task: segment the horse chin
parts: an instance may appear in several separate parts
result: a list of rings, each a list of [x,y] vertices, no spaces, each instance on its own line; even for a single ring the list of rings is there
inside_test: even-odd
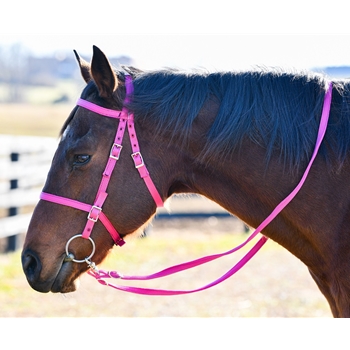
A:
[[[72,262],[63,262],[62,266],[57,275],[51,287],[51,292],[54,293],[67,293],[76,291],[79,286],[79,280],[77,279],[80,274],[80,270],[74,269],[73,264]]]
[[[53,293],[61,293],[63,294],[73,292],[77,290],[79,286],[79,280],[77,279],[73,281],[72,281],[68,284],[66,283],[62,284],[56,283],[56,280],[52,286],[51,291]]]

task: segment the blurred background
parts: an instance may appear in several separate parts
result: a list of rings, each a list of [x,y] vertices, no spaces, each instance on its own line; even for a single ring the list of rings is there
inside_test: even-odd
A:
[[[345,78],[350,75],[350,37],[342,35],[85,35],[1,35],[0,41],[0,253],[0,317],[55,316],[178,316],[220,317],[224,316],[257,317],[330,317],[329,307],[309,275],[306,267],[277,244],[270,242],[239,274],[223,284],[198,295],[156,299],[131,295],[122,296],[124,301],[122,305],[116,302],[121,293],[102,287],[87,276],[83,276],[81,289],[65,298],[55,295],[42,295],[30,289],[22,272],[20,261],[20,251],[31,214],[45,180],[52,156],[57,144],[59,131],[85,84],[82,79],[72,50],[76,49],[86,60],[90,61],[93,45],[99,46],[106,54],[114,66],[132,65],[141,69],[157,69],[165,67],[174,67],[186,69],[229,70],[250,69],[257,66],[321,71],[331,78]],[[170,200],[171,215],[165,210],[160,210],[156,218],[146,231],[145,238],[131,241],[122,249],[115,249],[103,267],[113,269],[118,268],[123,273],[148,274],[169,266],[206,255],[226,251],[246,239],[249,228],[216,204],[200,196],[176,196]],[[227,271],[236,260],[229,258],[194,272],[187,272],[158,283],[158,287],[191,289],[208,283]]]
[[[69,35],[65,34],[27,35],[0,35],[0,103],[27,103],[34,104],[73,103],[83,85],[73,53],[73,48],[89,62],[92,52],[92,45],[96,45],[103,50],[115,66],[132,65],[145,70],[166,67],[189,69],[201,68],[211,71],[249,69],[257,66],[266,67],[279,67],[293,69],[309,69],[324,72],[331,77],[345,77],[349,75],[350,37],[346,35],[298,35],[286,34],[264,35],[201,35],[197,34],[179,35]]]
[[[90,8],[88,16],[84,15],[78,3],[70,4],[68,9],[58,8],[54,14],[45,8],[42,16],[24,18],[20,28],[10,15],[17,12],[17,2],[10,3],[0,30],[0,317],[251,317],[331,317],[328,305],[309,275],[304,265],[272,241],[238,274],[221,285],[200,294],[169,298],[155,298],[121,294],[98,284],[87,276],[81,277],[81,286],[78,291],[64,297],[52,294],[42,295],[30,289],[23,274],[20,262],[20,251],[27,225],[41,189],[58,139],[58,133],[85,84],[80,76],[73,52],[77,50],[81,56],[90,62],[93,44],[103,50],[114,66],[129,65],[148,70],[170,67],[186,69],[205,69],[210,71],[250,69],[257,66],[312,70],[327,74],[331,78],[345,78],[350,76],[350,34],[342,29],[346,21],[338,20],[335,25],[330,19],[333,12],[328,8],[322,10],[325,21],[312,14],[318,11],[312,6],[310,12],[305,11],[305,3],[288,7],[287,16],[261,12],[278,3],[270,1],[253,5],[251,1],[246,1],[239,10],[231,11],[220,0],[214,7],[204,3],[200,9],[189,3],[179,5],[159,16],[149,11],[153,4],[141,5],[137,9],[126,6],[117,14],[104,8]],[[121,250],[114,250],[103,267],[134,274],[151,273],[173,264],[229,249],[245,240],[249,228],[215,204],[199,196],[174,197],[170,204],[173,216],[161,211],[148,230],[145,238],[132,240]],[[234,261],[228,259],[196,272],[178,276],[151,287],[191,289],[205,284],[223,274],[233,265]],[[33,4],[25,3],[20,5],[22,13],[32,13]]]

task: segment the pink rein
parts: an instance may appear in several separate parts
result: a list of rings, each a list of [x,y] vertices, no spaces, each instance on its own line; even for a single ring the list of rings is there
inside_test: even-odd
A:
[[[193,293],[207,289],[216,285],[229,278],[243,267],[259,250],[266,242],[268,238],[262,235],[258,241],[241,260],[226,273],[216,280],[200,288],[187,291],[154,289],[117,285],[109,283],[105,279],[112,278],[119,278],[125,280],[149,280],[163,277],[204,264],[235,252],[242,248],[257,236],[290,202],[296,195],[304,184],[313,163],[316,157],[326,131],[328,122],[332,95],[332,84],[330,83],[326,93],[315,147],[309,163],[300,181],[295,188],[285,199],[281,201],[271,213],[242,244],[226,252],[212,255],[174,266],[146,276],[124,276],[115,271],[108,272],[97,268],[88,258],[85,260],[91,268],[87,273],[96,278],[99,283],[123,291],[146,295],[176,295]],[[41,193],[41,199],[89,212],[87,223],[81,237],[91,240],[90,236],[94,223],[99,219],[111,235],[115,243],[120,246],[125,243],[102,211],[102,206],[107,196],[107,188],[111,174],[119,157],[122,146],[121,146],[126,124],[128,125],[128,130],[133,152],[132,157],[139,172],[158,207],[163,206],[163,202],[149,175],[141,155],[134,126],[133,117],[124,107],[122,111],[117,111],[104,108],[87,101],[80,99],[78,105],[106,117],[119,118],[120,122],[114,143],[111,150],[111,154],[106,166],[95,200],[94,205],[87,204],[70,199],[46,193]],[[131,78],[126,77],[127,101],[129,100],[133,90]]]

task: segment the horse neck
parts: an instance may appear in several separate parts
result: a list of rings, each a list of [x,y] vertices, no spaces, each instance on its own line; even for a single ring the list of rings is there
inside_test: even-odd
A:
[[[188,160],[184,167],[187,176],[189,192],[201,194],[217,203],[252,227],[257,227],[268,217],[278,204],[290,194],[300,180],[304,170],[304,163],[293,173],[289,172],[283,165],[278,156],[271,158],[267,167],[266,162],[266,150],[247,139],[233,155],[225,159],[212,157],[210,162],[199,162],[196,153],[191,154],[191,148],[189,148],[192,158],[187,154]],[[333,221],[337,226],[343,220],[344,210],[347,214],[347,205],[333,216],[318,217],[318,211],[314,209],[319,207],[319,191],[327,192],[325,197],[333,199],[332,207],[339,207],[332,192],[341,182],[325,170],[324,160],[320,157],[315,162],[309,175],[308,180],[304,185],[302,190],[284,210],[263,230],[263,234],[271,238],[283,246],[302,261],[310,268],[315,271],[322,265],[332,244],[331,239],[333,235],[334,227],[328,223]],[[341,176],[346,177],[346,168]],[[200,140],[192,140],[198,144]],[[319,253],[315,256],[315,249]],[[321,244],[327,242],[326,246]],[[197,149],[198,145],[192,148]]]
[[[225,158],[219,155],[216,157],[211,157],[210,161],[198,161],[198,157],[194,156],[192,160],[194,165],[191,173],[190,186],[193,192],[201,194],[217,203],[252,226],[257,226],[268,215],[281,200],[275,190],[275,185],[278,178],[283,178],[282,173],[278,169],[273,172],[266,168],[265,159],[265,150],[257,145],[247,141],[237,152],[229,157]],[[190,167],[186,167],[187,171]]]
[[[177,169],[177,177],[182,180],[176,182],[180,185],[172,192],[190,192],[200,194],[214,201],[230,212],[244,221],[251,226],[256,227],[267,217],[281,200],[293,190],[293,185],[300,177],[299,171],[286,175],[286,170],[278,157],[270,159],[269,166],[266,165],[266,150],[247,138],[236,151],[229,155],[213,154],[208,158],[202,156],[206,143],[205,134],[215,116],[215,109],[208,112],[208,108],[203,108],[204,112],[199,114],[195,121],[188,145],[182,148],[178,154]],[[278,183],[278,190],[275,189]]]

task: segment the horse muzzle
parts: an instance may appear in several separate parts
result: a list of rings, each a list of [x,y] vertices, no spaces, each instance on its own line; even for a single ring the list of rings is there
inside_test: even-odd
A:
[[[66,293],[75,291],[77,287],[75,279],[79,273],[74,273],[74,268],[72,262],[62,257],[52,269],[50,273],[43,274],[43,265],[40,258],[34,251],[27,249],[22,254],[22,266],[28,282],[33,289],[39,292],[46,293],[50,292],[57,293]]]

